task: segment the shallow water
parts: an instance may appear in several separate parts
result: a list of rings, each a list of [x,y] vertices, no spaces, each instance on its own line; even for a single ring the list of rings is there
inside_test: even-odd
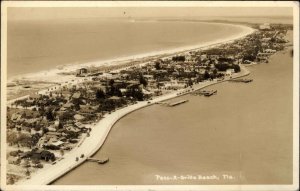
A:
[[[254,78],[253,82],[248,84],[227,82],[209,87],[208,89],[218,89],[218,94],[209,98],[189,95],[174,100],[189,99],[187,103],[174,107],[167,107],[155,105],[136,111],[122,119],[114,126],[101,150],[95,154],[96,158],[102,155],[109,155],[110,161],[103,166],[89,162],[85,163],[53,183],[58,185],[79,184],[119,185],[142,184],[292,184],[292,176],[292,85],[293,73],[292,60],[288,51],[271,56],[269,63],[249,67],[251,74],[248,78]],[[156,175],[169,177],[180,176],[216,175],[220,180],[158,180]],[[233,179],[224,178],[223,175],[233,176]]]

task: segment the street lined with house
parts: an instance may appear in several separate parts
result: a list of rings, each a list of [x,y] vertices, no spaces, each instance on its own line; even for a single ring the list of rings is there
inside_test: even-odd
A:
[[[138,65],[134,64],[112,70],[101,71],[90,68],[80,68],[74,74],[72,80],[61,83],[38,92],[9,102],[7,109],[8,169],[7,178],[10,184],[48,184],[88,159],[101,147],[113,125],[122,117],[135,110],[201,89],[208,86],[226,81],[249,82],[253,79],[233,79],[248,75],[249,71],[242,65],[267,62],[269,56],[283,49],[287,41],[283,39],[288,27],[281,26],[270,26],[265,24],[252,33],[241,39],[206,49],[192,50],[170,56],[157,59]],[[208,96],[213,95],[217,91],[203,91],[199,93]],[[182,100],[178,102],[168,104],[171,106],[183,103],[188,100]]]

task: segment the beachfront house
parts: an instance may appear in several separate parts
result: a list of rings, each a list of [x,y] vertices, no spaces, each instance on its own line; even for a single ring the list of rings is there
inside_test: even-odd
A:
[[[80,110],[78,111],[82,114],[91,114],[95,113],[95,112],[97,108],[95,107],[93,107],[89,105],[80,105]]]
[[[76,121],[80,121],[84,119],[85,117],[79,114],[75,114],[74,117],[74,118]]]
[[[55,161],[55,155],[52,153],[46,150],[35,149],[37,150],[32,150],[29,155],[30,155],[30,158],[38,160],[43,160],[47,161],[52,160],[50,161]]]
[[[264,61],[268,60],[268,58],[270,54],[268,53],[263,53],[259,52],[257,55],[257,59],[259,60],[263,60]]]
[[[264,52],[265,53],[273,54],[276,53],[276,50],[270,49],[265,49]]]
[[[119,102],[121,98],[116,96],[113,96],[107,99],[114,101],[115,102]]]
[[[235,72],[234,69],[227,69],[225,74],[226,76],[230,76]]]
[[[85,68],[81,68],[77,70],[77,76],[82,76],[88,73],[88,70]]]

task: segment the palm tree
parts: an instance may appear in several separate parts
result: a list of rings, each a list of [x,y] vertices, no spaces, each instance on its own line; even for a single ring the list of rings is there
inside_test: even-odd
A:
[[[25,173],[26,176],[30,176],[31,173],[27,167],[27,169]]]

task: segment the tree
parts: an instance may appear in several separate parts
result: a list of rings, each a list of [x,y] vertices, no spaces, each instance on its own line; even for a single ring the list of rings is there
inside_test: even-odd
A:
[[[156,70],[160,70],[161,68],[160,63],[158,62],[156,62],[155,65]]]
[[[234,68],[235,73],[240,72],[240,66],[235,64],[233,65],[232,66],[233,70]]]
[[[248,54],[244,55],[242,60],[245,61],[246,60],[253,61],[257,58],[253,55]]]
[[[75,115],[75,112],[74,112],[68,111],[70,112],[64,112],[59,118],[60,121],[65,121],[72,120],[74,115]]]
[[[201,56],[200,56],[196,58],[196,65],[201,65],[202,63]]]
[[[32,145],[33,146],[35,146],[38,142],[40,138],[40,136],[37,132],[36,134],[32,135],[31,139]]]
[[[174,61],[180,61],[184,62],[185,60],[185,56],[173,56],[172,59]]]
[[[148,83],[146,79],[145,79],[143,75],[140,75],[140,80],[139,78],[140,84],[143,84],[145,88],[148,84]]]
[[[62,129],[63,127],[62,121],[61,123],[59,120],[58,129]]]
[[[30,176],[31,173],[27,167],[27,169],[25,173],[26,176]]]
[[[123,95],[119,88],[118,87],[115,91],[115,95],[119,97],[122,97]]]
[[[55,119],[55,118],[51,110],[50,110],[46,112],[46,116],[47,120],[52,121]]]
[[[112,78],[109,82],[109,85],[112,86],[113,86],[114,82],[114,80]]]
[[[190,78],[187,83],[187,86],[192,86],[193,84],[192,80]]]
[[[210,76],[208,72],[209,71],[205,71],[204,76],[205,81],[206,80],[210,78]]]
[[[79,102],[75,102],[74,107],[76,111],[80,110],[80,106]]]
[[[96,98],[99,99],[104,99],[105,98],[105,94],[103,90],[102,89],[98,89],[96,92]]]
[[[217,70],[215,68],[213,71],[214,76],[215,75],[217,75]]]

